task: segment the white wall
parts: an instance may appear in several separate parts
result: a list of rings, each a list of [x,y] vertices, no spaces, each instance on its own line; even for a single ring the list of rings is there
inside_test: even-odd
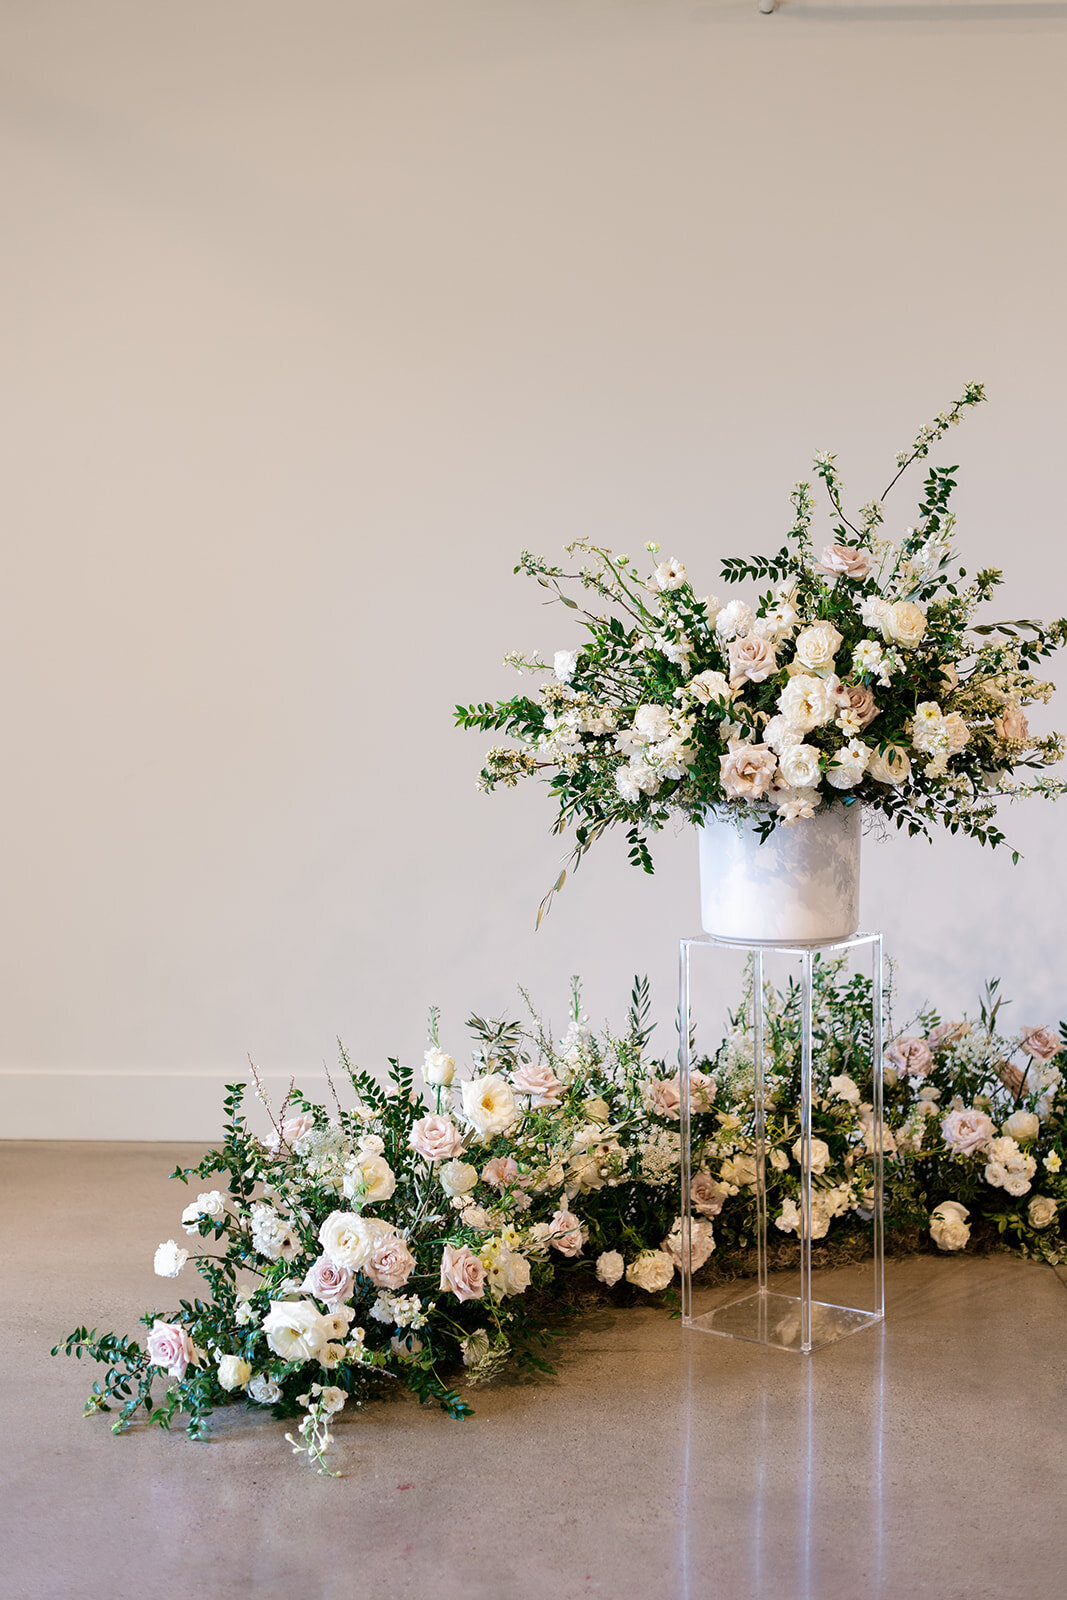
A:
[[[892,454],[973,375],[987,381],[992,402],[951,440],[962,469],[961,530],[975,561],[1008,569],[1007,614],[1067,610],[1062,504],[1067,10],[1063,5],[790,4],[766,18],[747,0],[182,0],[9,0],[2,12],[3,422],[0,678],[4,691],[2,1026],[8,1132],[23,1135],[210,1136],[215,1082],[240,1074],[249,1050],[266,1073],[315,1075],[339,1033],[363,1063],[420,1052],[426,1006],[441,1003],[452,1046],[467,1011],[511,1007],[519,980],[561,1012],[569,972],[585,972],[592,1016],[619,1015],[634,971],[649,971],[670,1017],[677,937],[697,924],[692,839],[666,838],[653,881],[629,872],[616,844],[591,857],[535,937],[533,913],[561,855],[540,793],[476,795],[484,740],[450,730],[452,703],[511,691],[504,649],[575,642],[510,568],[521,546],[552,552],[585,533],[632,552],[654,537],[712,588],[720,555],[777,545],[791,485],[817,448],[836,449],[859,499],[881,488]],[[886,928],[906,995],[962,1008],[988,973],[1002,973],[1021,1022],[1049,1022],[1067,1008],[1061,960],[1067,811],[1038,806],[1007,818],[1026,859],[1018,869],[964,841],[867,849],[865,918]]]

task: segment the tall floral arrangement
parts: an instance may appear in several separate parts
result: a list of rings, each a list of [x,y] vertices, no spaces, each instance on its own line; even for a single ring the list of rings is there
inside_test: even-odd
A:
[[[720,567],[723,583],[764,585],[743,599],[697,594],[680,559],[655,560],[647,576],[631,558],[581,539],[566,549],[578,564],[569,570],[524,551],[518,566],[567,608],[582,637],[551,657],[512,652],[507,663],[543,679],[536,693],[455,708],[460,726],[505,732],[515,743],[491,747],[478,783],[486,791],[536,775],[547,779],[557,806],[556,833],[575,825],[574,864],[607,828],[623,828],[633,864],[652,871],[647,837],[678,811],[698,823],[713,806],[758,818],[762,832],[808,819],[823,805],[861,803],[917,835],[938,823],[994,846],[1006,843],[995,817],[1000,796],[1059,795],[1066,785],[1043,772],[1064,753],[1061,735],[1032,733],[1025,708],[1049,700],[1053,687],[1032,669],[1067,639],[1067,620],[979,622],[976,615],[1003,579],[999,569],[968,574],[955,557],[954,466],[929,467],[914,520],[896,540],[887,534],[884,501],[910,465],[925,460],[965,412],[985,399],[983,386],[973,383],[896,458],[896,470],[883,494],[849,517],[834,455],[816,455],[813,472],[830,508],[829,542],[817,543],[812,483],[797,483],[792,494],[793,524],[775,555],[726,558]]]

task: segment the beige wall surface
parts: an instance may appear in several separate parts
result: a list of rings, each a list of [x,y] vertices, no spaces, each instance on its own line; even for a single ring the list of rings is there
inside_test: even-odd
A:
[[[0,1060],[7,1076],[6,1133],[199,1138],[214,1131],[214,1083],[241,1073],[247,1052],[272,1076],[319,1073],[339,1033],[362,1063],[419,1056],[428,1004],[444,1007],[444,1041],[459,1054],[465,1015],[513,1008],[519,981],[561,1016],[570,972],[584,973],[592,1019],[621,1014],[633,972],[652,975],[670,1048],[677,937],[698,924],[693,837],[667,835],[653,880],[631,872],[616,840],[590,857],[536,936],[533,913],[562,856],[540,792],[476,794],[485,739],[451,730],[452,704],[512,692],[505,649],[573,646],[573,630],[510,570],[521,547],[551,552],[585,534],[632,553],[654,538],[713,589],[721,556],[777,546],[792,484],[819,448],[836,449],[858,501],[881,489],[894,452],[972,376],[986,380],[992,400],[950,442],[961,469],[960,534],[974,562],[1007,569],[1006,615],[1067,611],[1062,477],[1067,6],[789,3],[767,18],[746,0],[8,0],[0,12],[2,419],[0,634],[3,724]],[[1018,1023],[1048,1023],[1067,1010],[1064,962],[1067,809],[1038,805],[1005,817],[1021,866],[965,842],[867,844],[863,913],[898,957],[902,1006],[929,996],[952,1014],[1001,973]]]

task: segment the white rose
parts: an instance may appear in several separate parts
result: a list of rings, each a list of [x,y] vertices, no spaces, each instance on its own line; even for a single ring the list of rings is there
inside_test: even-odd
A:
[[[659,1292],[668,1287],[674,1277],[674,1264],[667,1252],[651,1249],[643,1251],[626,1269],[625,1277],[628,1282],[649,1293]]]
[[[786,1170],[789,1165],[789,1158],[787,1153],[783,1150],[775,1148],[770,1151],[769,1157],[770,1163],[773,1169],[780,1172]]]
[[[753,629],[755,620],[753,611],[746,603],[736,600],[730,602],[719,611],[715,620],[715,631],[719,638],[725,640],[750,633]]]
[[[199,1217],[208,1217],[214,1224],[224,1220],[226,1213],[226,1196],[216,1190],[199,1194],[194,1202],[187,1206],[182,1213],[181,1220],[187,1234],[197,1233]]]
[[[555,651],[553,667],[554,674],[559,682],[569,682],[576,672],[580,651],[564,651]]]
[[[318,1360],[325,1351],[328,1340],[328,1332],[321,1314],[310,1301],[271,1302],[269,1311],[261,1324],[270,1348],[285,1361]]]
[[[831,1094],[851,1104],[858,1104],[860,1100],[860,1091],[854,1080],[849,1075],[838,1075],[830,1078],[829,1087]]]
[[[221,1387],[229,1393],[236,1388],[246,1386],[251,1376],[251,1367],[247,1361],[235,1355],[224,1355],[218,1362],[218,1380]]]
[[[266,1375],[261,1373],[252,1378],[247,1385],[247,1391],[250,1398],[257,1403],[266,1406],[277,1404],[283,1395],[280,1385],[274,1380]]]
[[[815,747],[802,743],[784,746],[779,756],[779,764],[781,775],[789,786],[795,788],[807,788],[817,786],[820,781],[819,752]]]
[[[447,1087],[452,1083],[455,1071],[455,1063],[453,1057],[438,1049],[434,1048],[426,1051],[424,1059],[424,1078],[427,1084]]]
[[[172,1239],[158,1245],[154,1258],[154,1273],[162,1277],[174,1278],[178,1276],[188,1259],[189,1252],[180,1246]]]
[[[810,1143],[810,1150],[811,1172],[815,1175],[820,1175],[826,1171],[829,1165],[830,1157],[830,1151],[828,1145],[821,1139],[812,1136]],[[802,1164],[802,1140],[798,1138],[792,1148],[792,1153],[798,1164]]]
[[[599,1281],[609,1286],[613,1286],[623,1275],[625,1268],[624,1257],[617,1251],[606,1251],[599,1256],[596,1265],[596,1275]]]
[[[944,1201],[930,1215],[929,1230],[934,1241],[938,1248],[945,1251],[953,1251],[965,1248],[970,1236],[970,1229],[967,1219],[969,1214],[968,1209],[958,1202]]]
[[[882,751],[875,751],[871,754],[867,767],[867,773],[875,781],[886,785],[899,786],[908,780],[911,769],[910,757],[902,748],[891,746]]]
[[[1003,1123],[1002,1134],[1010,1137],[1019,1142],[1033,1140],[1038,1136],[1040,1125],[1037,1115],[1030,1110],[1020,1109],[1012,1113]]]
[[[909,601],[899,601],[889,606],[879,622],[884,637],[887,641],[896,643],[906,648],[915,648],[921,641],[926,631],[927,623],[926,615],[918,605]]]
[[[362,1157],[353,1170],[345,1174],[342,1187],[347,1198],[361,1198],[367,1203],[377,1203],[389,1198],[396,1188],[395,1174],[382,1156],[368,1153]]]
[[[803,743],[803,736],[800,730],[793,726],[779,713],[769,719],[763,730],[763,743],[770,747],[781,758],[783,749]]]
[[[355,1213],[336,1211],[329,1215],[321,1225],[318,1236],[324,1252],[335,1265],[353,1272],[364,1268],[383,1232],[388,1231],[388,1225],[379,1219],[367,1218]]]
[[[1057,1202],[1048,1196],[1036,1195],[1029,1201],[1028,1212],[1028,1219],[1031,1226],[1036,1229],[1044,1229],[1053,1223],[1057,1214]]]
[[[822,678],[806,674],[796,674],[790,677],[778,698],[777,705],[786,722],[803,732],[808,732],[832,719],[837,709],[826,683]]]
[[[818,676],[826,676],[833,670],[834,658],[843,641],[843,637],[830,621],[820,621],[801,630],[795,641],[795,659]]]
[[[478,1173],[475,1167],[460,1160],[453,1159],[445,1162],[438,1168],[438,1175],[443,1189],[451,1197],[468,1193],[478,1181]]]
[[[493,1073],[463,1083],[461,1087],[463,1110],[467,1119],[474,1127],[484,1142],[509,1129],[520,1117],[511,1086],[501,1074]]]

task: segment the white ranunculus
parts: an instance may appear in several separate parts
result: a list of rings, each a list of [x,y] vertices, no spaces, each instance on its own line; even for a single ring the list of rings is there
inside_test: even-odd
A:
[[[650,582],[650,587],[660,592],[667,592],[676,590],[682,587],[687,581],[686,568],[677,558],[672,557],[669,561],[657,564],[654,575]]]
[[[1005,1120],[1002,1126],[1002,1133],[1018,1142],[1031,1141],[1037,1137],[1040,1129],[1039,1119],[1033,1111],[1018,1109]]]
[[[555,651],[553,666],[554,676],[561,682],[569,682],[576,672],[580,651]]]
[[[473,1165],[456,1159],[452,1159],[441,1164],[438,1170],[438,1177],[445,1192],[451,1197],[468,1193],[478,1181],[478,1171]]]
[[[247,1360],[232,1354],[221,1356],[218,1365],[218,1380],[221,1387],[228,1392],[247,1384],[251,1376],[251,1368]]]
[[[627,1267],[625,1275],[628,1282],[649,1293],[660,1292],[668,1287],[674,1277],[674,1264],[670,1256],[663,1250],[645,1250]]]
[[[623,1275],[625,1268],[624,1257],[617,1251],[605,1251],[598,1257],[596,1265],[596,1275],[599,1281],[609,1286],[616,1284]]]
[[[879,621],[883,636],[889,642],[896,643],[906,648],[915,648],[921,641],[926,631],[927,621],[925,613],[914,602],[903,600],[890,605]]]
[[[1028,1220],[1031,1226],[1037,1229],[1043,1229],[1048,1227],[1055,1221],[1058,1209],[1056,1200],[1047,1196],[1035,1195],[1030,1201],[1028,1207]]]
[[[929,1230],[936,1245],[943,1251],[954,1251],[964,1249],[970,1237],[970,1229],[967,1219],[969,1215],[968,1209],[959,1202],[945,1201],[935,1208],[930,1215]]]
[[[795,659],[811,672],[819,676],[827,676],[833,669],[835,656],[843,641],[842,635],[831,622],[823,620],[815,623],[801,630],[795,641]]]
[[[779,764],[781,775],[789,786],[795,788],[814,788],[820,783],[819,752],[815,747],[804,743],[785,745],[779,756]]]
[[[266,1406],[276,1405],[282,1397],[281,1387],[276,1381],[265,1374],[261,1373],[253,1377],[247,1384],[247,1392],[250,1398],[257,1403]]]
[[[158,1245],[154,1258],[154,1270],[156,1275],[169,1278],[177,1278],[188,1259],[189,1252],[180,1246],[172,1239]]]
[[[461,1087],[463,1110],[468,1121],[476,1130],[483,1141],[488,1141],[512,1127],[520,1115],[511,1086],[500,1073],[492,1073],[463,1083]]]
[[[832,719],[837,709],[826,683],[821,677],[802,673],[791,675],[778,698],[777,707],[788,724],[802,732],[808,732]]]
[[[309,1300],[272,1302],[262,1325],[269,1347],[285,1361],[319,1360],[329,1342],[326,1320]]]
[[[876,782],[897,787],[907,781],[911,770],[910,758],[904,749],[891,746],[881,751],[876,750],[871,754],[867,768],[868,775]]]
[[[827,1170],[830,1160],[830,1151],[828,1145],[823,1140],[813,1136],[810,1141],[810,1152],[811,1172],[815,1175],[820,1175]],[[792,1148],[792,1153],[799,1166],[802,1162],[802,1140],[798,1138]]]

